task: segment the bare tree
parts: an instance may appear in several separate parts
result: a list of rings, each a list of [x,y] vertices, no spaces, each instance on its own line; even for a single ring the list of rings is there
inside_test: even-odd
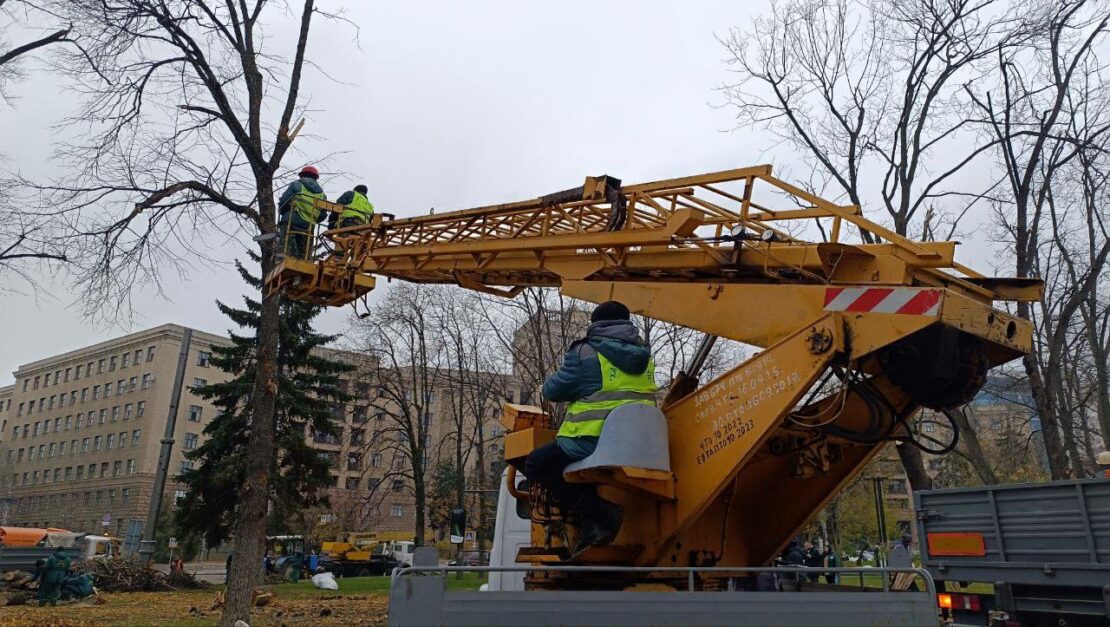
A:
[[[454,507],[466,509],[466,493],[468,487],[477,490],[477,549],[482,552],[486,539],[482,533],[487,527],[487,491],[497,484],[488,462],[489,446],[497,441],[497,432],[490,432],[487,424],[500,414],[500,404],[508,399],[517,400],[512,382],[510,359],[497,342],[476,294],[461,293],[453,290],[441,294],[436,318],[451,360],[441,388],[446,396],[444,405],[450,422],[450,429],[441,445],[451,445],[454,467],[458,469],[454,491]]]
[[[907,235],[916,222],[924,238],[933,238],[940,218],[947,210],[950,238],[962,216],[991,191],[991,183],[969,192],[953,184],[955,175],[984,154],[993,142],[977,140],[963,112],[967,105],[962,86],[979,78],[979,66],[996,50],[1013,44],[1013,18],[993,0],[876,0],[853,12],[848,0],[794,0],[775,7],[770,18],[757,18],[749,31],[734,29],[723,42],[737,81],[722,87],[741,127],[752,125],[768,128],[786,145],[798,151],[810,168],[811,187],[820,192],[830,191],[861,207],[872,189],[877,192],[897,234]],[[931,483],[917,447],[899,445],[898,451],[913,489],[928,489]],[[882,174],[878,181],[866,174],[871,171]],[[866,232],[860,234],[866,242],[874,239]]]
[[[511,300],[484,295],[480,300],[483,313],[498,345],[511,358],[513,375],[521,384],[523,391],[521,403],[541,403],[540,390],[546,377],[558,368],[564,351],[570,343],[584,335],[589,323],[588,305],[562,295],[558,290],[549,288],[529,288]],[[549,413],[554,411],[553,407],[547,406]]]
[[[40,187],[44,212],[66,225],[67,249],[77,268],[77,282],[98,314],[123,314],[135,290],[159,285],[165,275],[182,274],[205,263],[212,248],[241,235],[257,237],[262,277],[275,267],[277,210],[274,191],[298,128],[293,124],[305,109],[299,94],[310,30],[318,11],[313,0],[291,4],[264,0],[225,2],[203,0],[49,0],[43,4],[78,33],[88,54],[66,51],[57,64],[72,80],[82,108],[68,123],[76,140],[59,148],[68,177]],[[275,355],[278,338],[278,297],[262,300],[253,394],[249,457],[240,518],[235,527],[236,550],[222,626],[249,619],[250,592],[260,579],[269,466],[274,450]],[[278,41],[266,33],[265,20],[286,21],[292,14],[299,23],[287,57],[277,55]]]
[[[798,151],[810,168],[811,188],[845,196],[851,204],[862,206],[872,190],[877,191],[897,233],[903,235],[932,208],[934,219],[940,202],[953,199],[953,225],[987,189],[966,192],[949,185],[953,176],[984,153],[990,143],[975,142],[963,112],[961,85],[977,79],[979,63],[1010,38],[1010,18],[994,0],[877,0],[858,8],[845,0],[794,0],[775,7],[771,16],[756,18],[750,30],[733,29],[723,41],[737,79],[722,88],[737,117],[738,129],[753,125],[768,128],[782,143]],[[936,227],[927,220],[920,225],[923,235]]]
[[[995,207],[1004,242],[1011,248],[1017,277],[1041,276],[1049,284],[1045,299],[1037,308],[1027,303],[1017,303],[1017,314],[1037,324],[1034,352],[1024,357],[1023,364],[1043,429],[1043,436],[1052,478],[1064,478],[1070,475],[1067,449],[1074,449],[1074,432],[1065,424],[1071,420],[1061,404],[1063,358],[1070,327],[1102,272],[1096,267],[1077,284],[1066,275],[1063,244],[1067,246],[1056,195],[1064,193],[1067,173],[1092,140],[1100,143],[1107,130],[1105,117],[1083,119],[1083,130],[1076,134],[1075,119],[1084,117],[1092,83],[1098,83],[1096,46],[1105,39],[1110,16],[1102,2],[1068,1],[1024,4],[1025,30],[1033,34],[1027,46],[997,51],[998,85],[983,92],[967,87],[982,120],[980,124],[996,146],[1007,194]],[[1046,228],[1053,229],[1054,242],[1044,243],[1039,235]],[[1096,254],[1092,262],[1105,264],[1105,255]]]
[[[384,474],[384,480],[407,491],[413,496],[415,505],[414,540],[418,545],[423,543],[425,534],[432,424],[432,408],[447,367],[447,354],[434,319],[435,293],[419,285],[401,284],[392,287],[367,318],[358,321],[352,330],[360,349],[370,354],[375,364],[373,378],[380,390],[373,408],[382,424],[369,444],[373,449],[389,457],[390,469]]]
[[[19,277],[27,286],[36,284],[31,273],[34,263],[42,261],[66,261],[66,256],[51,236],[46,224],[28,214],[22,200],[8,192],[0,200],[0,270],[6,278],[0,289],[11,289],[13,277]],[[17,42],[7,42],[5,35],[14,27],[28,29],[36,22],[51,22],[54,18],[35,4],[21,0],[0,0],[0,99],[12,106],[17,98],[11,94],[11,84],[27,76],[26,60],[53,45],[73,42],[70,29],[56,24]]]
[[[24,0],[0,0],[0,38],[4,37],[11,26],[18,26],[24,29],[34,29],[34,34],[15,43],[0,39],[0,99],[11,104],[14,98],[10,92],[10,83],[26,77],[26,69],[23,62],[37,52],[52,45],[66,42],[73,43],[70,27],[61,27],[60,23],[42,28],[37,25],[42,22],[57,22],[55,16],[38,4]]]

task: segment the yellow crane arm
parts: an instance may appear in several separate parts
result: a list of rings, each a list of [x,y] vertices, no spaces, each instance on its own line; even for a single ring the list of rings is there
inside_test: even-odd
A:
[[[392,220],[378,214],[372,224],[328,231],[321,237],[336,253],[314,260],[287,258],[265,281],[269,292],[283,291],[289,297],[333,306],[352,302],[373,288],[375,275],[418,282],[455,284],[471,289],[507,295],[526,286],[559,286],[569,280],[808,284],[861,283],[872,285],[924,285],[951,288],[986,302],[995,299],[1036,300],[1039,296],[1039,282],[988,279],[954,261],[955,242],[914,242],[862,217],[858,207],[837,205],[772,176],[769,164],[628,186],[609,176],[587,178],[584,186],[531,200],[452,212]],[[807,224],[821,224],[828,241],[813,244],[791,235]],[[842,241],[850,226],[882,244],[847,244]],[[328,201],[317,201],[323,207],[334,210]]]
[[[889,441],[914,437],[907,421],[919,407],[948,407],[968,401],[982,385],[987,370],[1031,349],[1032,325],[992,306],[995,300],[1039,300],[1043,287],[1037,279],[988,278],[955,261],[955,242],[914,242],[862,217],[859,207],[839,205],[778,179],[765,165],[634,185],[606,176],[587,178],[583,186],[526,201],[402,219],[375,218],[372,224],[324,232],[325,255],[308,260],[287,257],[266,279],[266,293],[332,306],[353,302],[374,288],[376,275],[423,283],[444,283],[510,297],[529,285],[559,287],[564,294],[591,302],[621,300],[636,313],[761,347],[762,352],[665,408],[673,476],[668,480],[627,469],[610,482],[593,473],[586,480],[612,483],[622,490],[605,496],[624,505],[626,522],[614,546],[573,556],[573,562],[748,566],[764,564]],[[568,560],[566,549],[545,525],[558,524],[534,506],[533,545],[517,559],[545,563]],[[820,230],[822,242],[805,241],[802,234]],[[863,242],[845,241],[852,230]],[[530,585],[547,585],[539,574]]]

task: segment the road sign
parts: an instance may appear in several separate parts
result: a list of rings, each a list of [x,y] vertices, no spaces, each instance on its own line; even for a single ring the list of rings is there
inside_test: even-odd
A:
[[[471,530],[472,531],[467,531],[465,535],[465,541],[469,543],[470,542],[474,542],[475,540],[475,532]]]
[[[111,517],[110,513],[105,513],[102,518],[101,522],[103,527],[108,528],[111,522]]]
[[[168,548],[172,549],[177,547],[178,545],[176,537],[172,537],[168,539]]]

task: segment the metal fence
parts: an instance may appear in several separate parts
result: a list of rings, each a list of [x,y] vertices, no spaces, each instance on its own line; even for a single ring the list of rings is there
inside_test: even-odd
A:
[[[937,627],[936,587],[928,572],[918,569],[879,568],[691,567],[562,566],[454,567],[415,566],[395,569],[391,580],[389,624],[393,625],[723,625],[783,627],[821,625],[831,627],[904,625]],[[567,590],[503,591],[484,592],[447,590],[447,574],[461,572],[526,572],[530,571],[661,575],[686,579],[686,589],[673,591]],[[860,586],[799,586],[799,590],[751,591],[731,585],[741,578],[762,573],[783,575],[838,574],[842,580],[857,578]],[[923,586],[917,591],[894,591],[890,586],[891,574],[912,573]],[[697,590],[698,582],[705,575],[730,581],[723,590]],[[880,575],[882,587],[868,590],[863,584],[868,574]]]

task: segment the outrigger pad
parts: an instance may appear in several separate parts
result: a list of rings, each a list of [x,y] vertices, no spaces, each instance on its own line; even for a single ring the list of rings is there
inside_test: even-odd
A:
[[[640,469],[670,474],[667,420],[662,411],[653,405],[635,403],[622,405],[612,410],[607,416],[595,451],[590,456],[566,466],[563,474],[568,480],[573,481],[572,474],[581,471],[601,469]]]

